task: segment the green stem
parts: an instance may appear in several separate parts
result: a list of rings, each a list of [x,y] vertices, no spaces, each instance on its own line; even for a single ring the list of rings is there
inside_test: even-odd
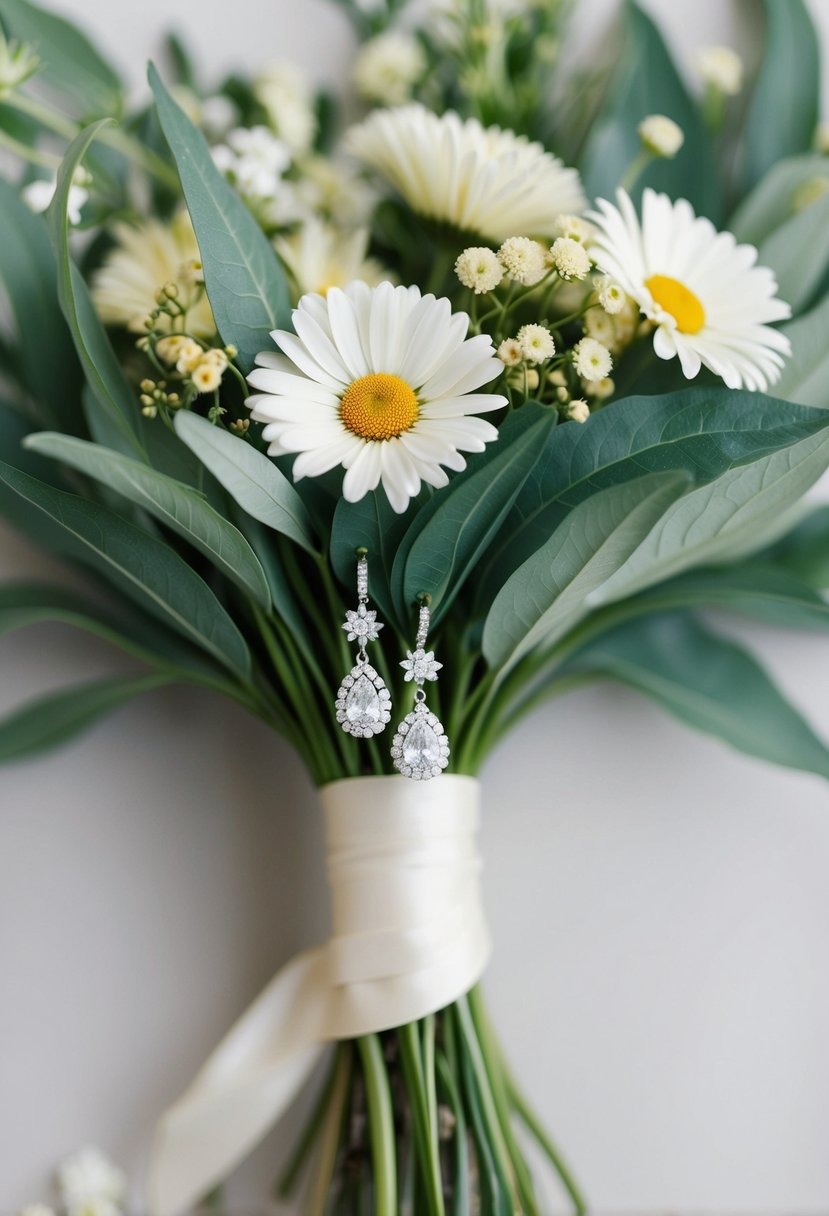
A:
[[[336,1048],[325,1079],[302,1134],[275,1187],[275,1198],[288,1198],[294,1191],[300,1174],[309,1154],[319,1135],[324,1121],[324,1117],[333,1099],[334,1091],[343,1053],[351,1051],[341,1042]]]
[[[305,1208],[305,1216],[325,1216],[328,1205],[328,1199],[337,1160],[342,1129],[345,1116],[353,1063],[353,1046],[349,1043],[339,1046],[333,1087],[321,1130],[319,1154],[311,1188]]]
[[[619,187],[630,193],[641,175],[655,157],[648,149],[643,147],[630,163],[619,181]]]
[[[397,1216],[397,1189],[395,1140],[393,1110],[388,1076],[379,1039],[376,1033],[357,1039],[365,1080],[375,1191],[375,1203],[374,1216]]]
[[[411,1108],[414,1127],[415,1146],[419,1161],[429,1216],[444,1216],[444,1203],[437,1137],[432,1137],[428,1094],[426,1085],[417,1023],[411,1023],[399,1029],[398,1036],[404,1078]]]
[[[587,1202],[566,1162],[539,1119],[515,1083],[513,1078],[505,1068],[507,1091],[512,1106],[553,1166],[574,1206],[576,1216],[584,1216],[587,1211]]]
[[[453,1216],[467,1216],[472,1209],[470,1194],[469,1155],[467,1140],[467,1126],[460,1094],[455,1083],[452,1067],[443,1052],[437,1050],[436,1057],[437,1074],[455,1121],[454,1137],[455,1141],[455,1176],[453,1190]],[[447,1018],[445,1022],[445,1033],[450,1034],[451,1021]]]

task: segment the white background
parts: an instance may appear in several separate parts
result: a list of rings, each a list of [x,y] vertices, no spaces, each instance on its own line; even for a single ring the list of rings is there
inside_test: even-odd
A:
[[[633,695],[609,686],[575,695],[542,711],[492,761],[485,774],[485,891],[497,948],[486,989],[519,1073],[600,1210],[646,1212],[829,1212],[829,882],[829,795],[821,781],[749,761],[679,726]],[[292,753],[257,724],[212,695],[178,690],[148,696],[60,754],[0,771],[0,1211],[47,1194],[52,1163],[84,1142],[99,1143],[140,1182],[154,1121],[235,1017],[293,951],[322,937],[327,924],[319,829],[312,790]],[[291,56],[324,81],[341,80],[350,42],[345,22],[324,0],[184,1],[175,7],[177,25],[197,47],[206,72]],[[0,643],[0,709],[67,682],[125,668],[122,658],[68,630],[42,628]],[[787,635],[731,623],[730,630],[750,642],[823,734],[829,735],[827,638]],[[78,0],[60,7],[84,20],[136,83],[171,14],[167,0]],[[651,0],[682,60],[713,39],[753,47],[759,3]],[[239,1203],[261,1203],[295,1127],[289,1117],[233,1182],[231,1196]],[[8,533],[1,533],[0,575],[48,577],[54,568]],[[584,42],[601,36],[614,0],[581,0]],[[827,43],[829,4],[812,0]]]

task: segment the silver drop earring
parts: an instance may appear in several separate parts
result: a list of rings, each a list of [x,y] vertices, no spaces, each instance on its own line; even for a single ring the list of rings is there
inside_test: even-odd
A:
[[[395,768],[404,776],[417,780],[426,780],[438,775],[448,764],[450,749],[448,740],[441,722],[426,704],[425,682],[438,680],[438,671],[444,666],[435,660],[434,653],[425,649],[430,620],[429,597],[424,595],[420,599],[419,619],[415,647],[401,664],[405,671],[405,681],[414,681],[416,686],[414,707],[401,722],[392,742],[391,754]]]
[[[356,663],[339,688],[335,705],[336,718],[345,732],[356,737],[369,738],[383,731],[391,716],[391,696],[382,678],[368,661],[365,644],[378,640],[379,630],[384,626],[376,620],[377,612],[368,608],[368,573],[367,550],[357,549],[357,586],[358,606],[356,610],[347,610],[344,628],[348,639],[359,643]]]

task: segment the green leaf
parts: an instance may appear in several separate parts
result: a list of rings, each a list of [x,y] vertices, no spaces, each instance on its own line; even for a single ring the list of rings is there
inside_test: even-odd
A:
[[[575,508],[546,543],[513,573],[497,595],[484,625],[482,650],[490,667],[509,668],[534,649],[548,649],[586,615],[589,594],[604,584],[629,558],[652,528],[688,486],[688,477],[681,473],[655,473],[627,483],[609,487]]]
[[[792,351],[782,371],[781,377],[774,390],[780,398],[809,406],[829,409],[829,345],[826,340],[829,333],[829,295],[808,312],[780,327],[791,342]]]
[[[82,379],[70,336],[58,302],[56,262],[49,241],[48,230],[41,217],[33,215],[10,183],[0,177],[0,212],[3,217],[3,236],[0,240],[0,279],[13,317],[20,377],[34,402],[44,425],[55,425],[70,431],[77,430],[80,416],[79,396]]]
[[[815,509],[769,551],[768,558],[788,570],[811,587],[821,589],[829,589],[829,504]]]
[[[718,221],[723,209],[713,144],[696,103],[690,98],[657,26],[637,4],[629,2],[625,5],[625,26],[619,62],[606,101],[591,130],[580,165],[587,196],[613,198],[617,186],[630,164],[642,152],[637,127],[647,115],[664,114],[676,121],[685,133],[684,145],[675,158],[654,160],[640,176],[632,195],[637,203],[646,185],[675,197],[686,197],[698,212]]]
[[[804,0],[765,0],[766,20],[765,51],[759,74],[753,90],[746,123],[741,176],[744,192],[750,190],[778,161],[811,150],[819,116],[820,70],[817,34]]]
[[[58,275],[58,297],[88,383],[101,407],[109,416],[113,438],[117,437],[119,451],[145,458],[145,453],[137,433],[138,412],[135,397],[92,304],[87,286],[71,258],[69,246],[68,199],[74,174],[96,134],[110,122],[105,119],[85,129],[70,145],[59,170],[56,190],[48,214],[57,261]]]
[[[0,635],[46,622],[63,624],[89,633],[152,666],[161,666],[179,678],[235,692],[219,669],[201,653],[151,617],[139,612],[132,604],[116,600],[110,609],[88,601],[65,588],[35,583],[7,583],[0,586]]]
[[[200,249],[207,293],[222,340],[237,347],[239,364],[246,372],[253,366],[256,353],[273,347],[270,331],[290,326],[290,301],[286,279],[273,248],[252,214],[214,164],[204,137],[174,101],[151,64],[149,74],[160,123],[175,160]]]
[[[209,587],[169,546],[151,536],[102,505],[56,489],[0,462],[0,480],[24,502],[27,514],[44,521],[64,554],[93,567],[119,589],[245,681],[250,677],[250,655],[241,633]]]
[[[188,411],[180,411],[175,418],[176,433],[224,487],[241,508],[254,518],[287,536],[309,552],[317,553],[310,520],[304,504],[293,487],[272,461],[248,442]]]
[[[119,116],[123,106],[123,87],[118,75],[77,27],[63,18],[26,0],[0,0],[0,19],[9,37],[32,44],[40,57],[43,66],[39,78],[70,100],[85,118],[92,116]]]
[[[694,570],[659,585],[626,602],[623,610],[637,613],[660,612],[679,609],[715,608],[750,617],[768,624],[782,627],[825,631],[829,628],[829,604],[807,583],[789,571],[772,565],[758,562],[739,566]]]
[[[93,725],[100,719],[136,696],[174,682],[169,676],[161,673],[137,678],[120,677],[98,680],[37,698],[0,720],[0,763],[18,761],[42,753],[65,743]]]
[[[810,303],[829,266],[829,192],[777,228],[759,247],[758,263],[768,267],[777,275],[779,296],[789,303],[795,315]]]
[[[149,513],[200,551],[226,577],[269,612],[271,604],[269,590],[262,567],[244,535],[209,505],[201,493],[145,465],[88,441],[48,432],[30,436],[25,444],[29,449],[57,460],[74,468],[120,494]]]
[[[491,457],[483,467],[466,479],[452,483],[434,498],[435,508],[416,535],[407,555],[403,583],[403,595],[406,602],[413,603],[422,591],[432,596],[432,617],[434,625],[443,616],[491,543],[536,461],[555,422],[555,414],[549,409],[528,402],[521,410],[524,427],[511,441],[505,434],[493,445]],[[416,517],[412,527],[416,529],[419,521]]]
[[[632,397],[612,404],[582,425],[570,423],[554,429],[537,464],[528,478],[481,575],[481,602],[491,602],[507,575],[542,546],[572,507],[608,485],[620,483],[650,472],[684,469],[701,485],[731,469],[788,445],[829,425],[829,416],[757,393],[731,391],[724,388],[691,388],[660,397]]]
[[[649,696],[681,720],[700,731],[717,736],[743,752],[780,765],[816,773],[829,779],[829,750],[791,704],[782,695],[755,659],[737,646],[709,632],[688,616],[653,616],[621,626],[586,646],[561,673],[584,671],[603,674],[624,683]]]
[[[810,153],[803,156],[793,157],[772,166],[750,194],[742,202],[729,221],[729,228],[740,242],[759,246],[767,237],[795,214],[799,188],[820,178],[829,178],[829,163],[825,157],[817,153]]]
[[[620,568],[587,598],[590,608],[617,601],[691,567],[733,560],[774,541],[789,525],[789,512],[829,466],[829,432],[822,432],[799,441],[789,447],[729,471],[713,482],[692,491],[672,505]]]

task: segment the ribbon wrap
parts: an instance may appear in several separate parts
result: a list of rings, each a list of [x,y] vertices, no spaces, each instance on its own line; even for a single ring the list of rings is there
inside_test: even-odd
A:
[[[326,821],[328,879],[331,891],[333,931],[327,944],[294,957],[273,979],[212,1054],[182,1097],[163,1116],[158,1127],[150,1181],[150,1207],[154,1216],[174,1216],[193,1205],[246,1157],[298,1094],[328,1042],[385,1030],[415,1021],[452,1003],[478,982],[490,950],[480,894],[480,862],[476,842],[480,813],[480,784],[472,777],[444,775],[426,782],[383,776],[339,780],[319,790]]]

